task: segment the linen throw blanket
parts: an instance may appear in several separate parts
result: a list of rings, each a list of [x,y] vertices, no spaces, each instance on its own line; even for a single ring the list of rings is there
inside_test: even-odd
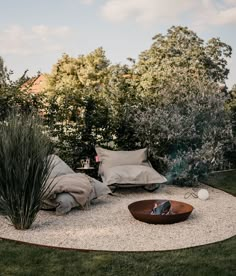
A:
[[[76,201],[79,205],[83,207],[88,203],[89,203],[90,195],[93,191],[93,187],[89,179],[89,177],[84,174],[77,173],[77,174],[73,173],[73,174],[62,175],[54,178],[53,181],[50,178],[48,181],[48,185],[51,185],[49,189],[50,191],[47,195],[43,203],[49,207],[55,207],[59,204],[56,201],[56,199],[57,195],[61,193],[69,193]]]

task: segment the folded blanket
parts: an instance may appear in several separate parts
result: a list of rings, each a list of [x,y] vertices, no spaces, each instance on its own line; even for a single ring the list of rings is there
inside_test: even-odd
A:
[[[71,173],[73,174],[62,175],[54,178],[52,183],[52,179],[48,179],[48,186],[51,182],[52,188],[51,188],[49,193],[44,201],[44,205],[47,205],[47,207],[54,207],[58,206],[58,202],[56,200],[58,194],[65,193],[69,193],[75,200],[79,205],[83,207],[88,203],[89,203],[90,196],[94,189],[89,179],[89,177],[84,174],[77,173],[79,174]]]

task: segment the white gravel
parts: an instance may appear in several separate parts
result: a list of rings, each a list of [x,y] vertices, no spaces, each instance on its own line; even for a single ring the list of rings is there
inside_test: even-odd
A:
[[[50,211],[40,211],[35,222],[30,229],[25,231],[15,230],[3,216],[0,216],[0,237],[4,238],[45,245],[69,248],[116,251],[151,251],[168,250],[191,247],[220,241],[231,237],[236,234],[236,198],[231,195],[219,190],[206,186],[201,186],[208,189],[210,196],[209,200],[204,201],[191,197],[185,200],[184,196],[186,192],[192,192],[191,188],[183,188],[163,185],[162,187],[153,193],[149,193],[141,189],[125,190],[118,190],[114,196],[108,196],[98,199],[86,210],[81,210],[75,209],[65,216],[56,216],[54,212]],[[167,225],[153,225],[144,223],[134,219],[128,210],[127,206],[131,203],[143,199],[166,199],[182,201],[193,205],[194,209],[188,220],[179,223]]]

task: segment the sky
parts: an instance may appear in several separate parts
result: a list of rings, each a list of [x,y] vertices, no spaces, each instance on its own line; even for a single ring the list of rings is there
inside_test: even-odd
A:
[[[64,52],[74,57],[91,52],[99,47],[103,47],[107,56],[112,63],[128,63],[127,57],[137,59],[140,53],[150,47],[152,43],[152,37],[159,33],[165,35],[168,29],[174,25],[186,26],[196,32],[198,36],[206,41],[213,37],[218,37],[233,48],[232,57],[227,61],[230,72],[227,84],[230,89],[236,82],[236,0],[38,0],[0,0],[0,55],[4,60],[6,66],[14,72],[13,78],[21,76],[25,70],[29,70],[28,75],[33,76],[39,71],[50,74],[52,67]]]

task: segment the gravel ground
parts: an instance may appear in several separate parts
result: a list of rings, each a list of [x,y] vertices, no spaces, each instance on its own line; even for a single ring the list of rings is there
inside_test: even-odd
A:
[[[68,214],[64,216],[56,216],[54,212],[50,211],[40,211],[35,222],[29,230],[20,231],[14,229],[4,217],[0,215],[0,237],[4,238],[45,245],[70,248],[98,250],[119,251],[151,251],[170,250],[191,247],[211,243],[229,238],[236,234],[236,198],[231,195],[224,192],[205,185],[201,185],[208,190],[210,195],[209,199],[205,201],[191,197],[187,199],[184,198],[185,193],[192,192],[192,189],[164,185],[153,193],[149,193],[141,189],[134,189],[118,190],[114,196],[108,196],[98,199],[91,204],[89,208],[85,210],[74,209]],[[182,201],[193,205],[194,209],[188,220],[179,223],[167,225],[152,225],[134,220],[127,207],[130,203],[144,199],[166,199]]]

